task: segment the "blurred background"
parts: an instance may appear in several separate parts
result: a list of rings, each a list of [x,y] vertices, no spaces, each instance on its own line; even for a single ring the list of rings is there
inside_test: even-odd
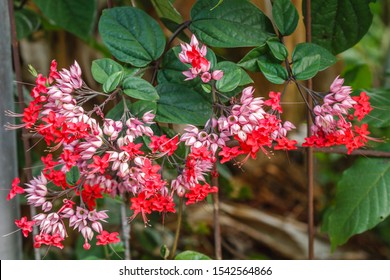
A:
[[[242,169],[229,165],[221,165],[220,188],[223,259],[307,259],[307,197],[304,152],[299,150],[292,152],[278,152],[270,159],[260,154],[257,160],[249,160]],[[107,1],[99,0],[93,27],[93,35],[86,40],[62,29],[46,18],[32,1],[14,1],[16,14],[20,17],[26,16],[33,26],[33,31],[19,39],[24,83],[34,82],[34,78],[27,72],[29,63],[40,72],[47,73],[51,60],[56,59],[60,68],[67,67],[77,60],[83,71],[84,79],[90,87],[99,90],[99,86],[92,78],[90,67],[94,59],[109,56],[97,33],[97,22],[102,10],[107,8]],[[358,158],[339,154],[316,153],[315,194],[315,257],[321,259],[390,259],[390,219],[388,218],[374,229],[354,237],[345,245],[332,252],[326,235],[321,232],[321,226],[327,209],[334,199],[335,187],[343,172]],[[390,2],[385,0],[379,0],[370,7],[375,15],[372,25],[367,35],[351,49],[340,54],[336,65],[318,74],[314,80],[314,90],[326,91],[336,76],[341,74],[345,79],[345,83],[356,89],[380,87],[390,87]],[[163,223],[160,216],[151,217],[151,227],[145,228],[143,222],[137,218],[131,224],[131,254],[134,259],[159,259],[161,245],[172,246],[176,224],[176,215],[166,215]],[[186,208],[184,212],[184,221],[178,251],[193,250],[213,257],[213,236],[212,207],[209,201]],[[69,238],[63,250],[53,248],[44,253],[46,259],[70,259],[103,258],[108,255],[101,246],[85,252],[82,247],[83,240],[78,234]],[[297,125],[296,138],[303,138],[306,132],[305,119],[305,107],[294,87],[288,87],[282,102],[285,112],[284,117]],[[293,0],[301,15],[298,29],[290,36],[286,37],[286,45],[290,53],[296,44],[305,41],[305,30],[302,17],[300,0]],[[255,82],[256,94],[267,97],[269,91],[281,91],[282,87],[271,84],[259,73],[249,73]],[[120,207],[117,201],[107,198],[101,201],[101,207],[110,207],[111,216],[108,227],[120,232]],[[231,49],[213,49],[218,56],[237,62],[251,49],[244,48]],[[156,19],[159,19],[149,0],[123,1],[113,1],[114,5],[135,5],[143,9]],[[194,0],[177,0],[172,3],[185,20],[189,19],[189,12]],[[33,259],[32,239],[23,239],[23,259]],[[32,151],[33,162],[37,165],[44,148],[38,143]],[[18,156],[19,174],[23,173],[24,162],[22,144],[18,143]],[[254,0],[255,4],[270,16],[270,1]],[[30,208],[21,200],[21,212],[27,216]],[[372,135],[390,135],[386,129],[377,130]],[[34,12],[36,16],[20,14],[24,8]],[[119,255],[124,254],[120,245],[114,248]],[[167,38],[172,34],[165,29]],[[26,96],[30,87],[25,85]],[[118,258],[117,254],[111,254],[111,258]],[[32,172],[39,173],[39,167]],[[173,46],[180,41],[174,40]]]

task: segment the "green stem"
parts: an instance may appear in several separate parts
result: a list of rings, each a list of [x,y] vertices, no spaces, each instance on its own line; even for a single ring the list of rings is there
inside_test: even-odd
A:
[[[170,257],[172,260],[175,257],[178,243],[179,239],[181,226],[182,222],[183,208],[183,198],[181,197],[180,196],[179,201],[178,212],[177,225],[175,233],[175,237],[171,252]]]

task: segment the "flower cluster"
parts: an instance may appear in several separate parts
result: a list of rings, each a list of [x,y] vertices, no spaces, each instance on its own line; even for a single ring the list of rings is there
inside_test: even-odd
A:
[[[190,44],[184,43],[181,44],[182,51],[179,54],[179,58],[181,62],[186,64],[190,64],[192,66],[187,70],[182,73],[187,77],[186,80],[191,80],[195,78],[200,75],[201,79],[204,83],[208,83],[211,80],[220,80],[223,76],[223,72],[220,70],[214,70],[211,74],[210,71],[211,63],[206,57],[207,52],[207,48],[204,44],[202,47],[199,47],[199,42],[193,34]]]
[[[270,92],[270,99],[266,100],[262,97],[254,97],[254,88],[250,86],[243,89],[240,99],[233,101],[230,105],[224,108],[224,114],[217,119],[211,119],[206,125],[206,129],[199,131],[199,129],[193,126],[187,127],[181,139],[186,145],[195,148],[199,148],[203,147],[208,149],[214,154],[220,149],[218,154],[221,158],[221,163],[228,162],[240,155],[247,155],[241,163],[242,164],[250,157],[255,159],[260,150],[269,157],[269,149],[282,150],[292,150],[297,149],[296,145],[298,141],[287,139],[287,132],[295,128],[291,122],[287,121],[283,122],[280,118],[281,109],[280,104],[280,93]]]
[[[189,124],[181,135],[167,136],[154,120],[154,112],[148,111],[133,115],[127,108],[119,121],[105,117],[103,110],[105,102],[88,112],[82,106],[85,102],[98,95],[103,95],[108,101],[121,91],[116,90],[109,94],[98,93],[88,87],[82,79],[82,72],[76,61],[69,69],[57,70],[56,62],[52,61],[48,77],[39,74],[36,78],[36,85],[31,92],[32,100],[21,114],[7,112],[9,116],[21,117],[21,125],[7,127],[24,127],[44,140],[48,147],[48,153],[40,158],[43,164],[42,172],[21,187],[18,177],[12,183],[12,187],[7,199],[11,199],[17,195],[26,193],[27,203],[39,209],[39,213],[29,221],[25,216],[14,222],[26,238],[34,226],[39,227],[39,234],[34,237],[34,246],[38,248],[43,245],[63,247],[62,242],[68,237],[67,228],[80,233],[84,240],[83,248],[88,250],[95,235],[97,240],[96,246],[119,242],[118,233],[104,230],[103,225],[109,217],[108,209],[98,209],[97,200],[107,196],[128,196],[132,213],[130,221],[141,215],[145,225],[149,224],[148,215],[155,211],[160,214],[175,213],[174,195],[182,197],[187,205],[203,201],[209,194],[218,192],[218,188],[209,182],[218,176],[216,166],[217,160],[222,163],[233,161],[240,166],[250,158],[255,159],[260,151],[269,157],[274,150],[297,150],[297,141],[287,138],[288,132],[296,128],[290,121],[282,121],[281,92],[270,92],[268,99],[254,96],[254,88],[250,86],[243,89],[239,97],[232,97],[229,102],[222,102],[226,97],[217,91],[214,81],[223,78],[223,72],[219,70],[210,71],[212,63],[206,58],[207,46],[200,46],[196,37],[192,35],[191,44],[181,44],[180,62],[191,65],[188,71],[182,72],[188,81],[199,76],[203,83],[210,83],[213,94],[213,114],[202,129]],[[349,152],[366,144],[368,137],[367,125],[353,126],[351,122],[356,117],[360,122],[371,110],[368,96],[364,93],[356,97],[351,97],[351,88],[343,85],[343,79],[336,78],[322,103],[313,109],[314,119],[311,136],[307,138],[303,146],[326,147],[336,145],[345,145]],[[169,173],[163,172],[166,167],[172,169]]]
[[[306,138],[302,146],[311,147],[328,147],[340,145],[344,145],[347,149],[349,154],[354,150],[365,146],[368,140],[378,141],[378,140],[368,136],[370,134],[367,123],[360,126],[352,124],[356,116],[359,122],[372,110],[369,102],[369,98],[365,92],[361,92],[359,96],[351,97],[352,89],[348,86],[344,86],[344,79],[337,77],[330,87],[330,91],[323,99],[323,104],[315,106],[313,110],[314,120],[311,129],[312,135]]]
[[[51,71],[48,77],[38,74],[36,84],[31,93],[32,100],[22,114],[8,113],[9,115],[22,118],[22,124],[15,126],[9,125],[8,128],[23,127],[43,139],[48,146],[49,153],[41,157],[43,168],[40,174],[25,184],[24,188],[19,186],[20,181],[17,177],[12,184],[12,188],[7,198],[11,199],[18,194],[26,193],[27,203],[41,210],[30,222],[24,217],[16,223],[26,237],[34,225],[39,227],[39,234],[34,237],[36,247],[47,245],[62,248],[61,242],[67,237],[67,225],[82,235],[85,241],[83,247],[88,251],[92,238],[97,234],[97,245],[103,245],[119,241],[117,234],[104,231],[102,225],[108,217],[107,210],[98,211],[96,201],[105,195],[114,196],[131,194],[130,208],[133,212],[130,221],[139,214],[143,217],[144,223],[148,224],[147,214],[154,212],[163,214],[175,212],[174,194],[187,198],[189,204],[204,200],[208,193],[217,191],[217,187],[211,187],[207,182],[205,174],[211,170],[212,160],[207,152],[192,150],[181,164],[175,159],[178,171],[177,178],[171,181],[162,177],[163,166],[157,163],[158,158],[174,158],[179,144],[179,135],[170,138],[166,134],[156,135],[152,129],[155,115],[150,110],[136,117],[130,113],[119,121],[104,117],[101,108],[97,106],[91,112],[85,112],[81,105],[85,99],[93,96],[94,92],[86,86],[81,77],[81,70],[76,61],[69,69],[58,71],[54,60],[50,66]],[[94,117],[94,112],[101,120]]]

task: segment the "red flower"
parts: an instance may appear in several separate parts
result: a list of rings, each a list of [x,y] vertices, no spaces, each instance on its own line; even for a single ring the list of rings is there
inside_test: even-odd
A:
[[[61,237],[59,233],[57,233],[53,235],[42,233],[43,234],[36,235],[34,239],[34,247],[36,248],[40,248],[42,244],[43,245],[53,246],[63,249],[64,245],[60,243],[65,239]]]
[[[214,193],[218,192],[218,188],[214,186],[215,187],[212,187],[208,184],[206,183],[205,185],[197,184],[192,188],[190,190],[185,196],[188,200],[187,199],[186,205],[188,205],[196,203],[205,199],[209,193]]]
[[[221,156],[222,156],[222,158],[220,162],[223,163],[227,162],[236,157],[244,153],[241,149],[240,151],[240,147],[236,146],[232,148],[225,146],[222,148],[222,152],[221,150],[218,155]]]
[[[96,206],[96,199],[104,197],[102,195],[102,190],[99,185],[89,186],[91,185],[84,185],[84,188],[81,193],[82,198],[83,202],[87,205],[90,210],[94,209]]]
[[[12,187],[7,197],[7,200],[11,200],[13,198],[18,194],[20,194],[24,193],[24,189],[17,185],[20,183],[20,179],[19,178],[15,178],[12,183]]]
[[[131,222],[140,212],[142,216],[146,226],[148,224],[148,220],[146,216],[146,214],[150,214],[152,212],[151,207],[151,201],[147,200],[144,192],[142,192],[137,196],[139,197],[135,197],[131,198],[131,204],[130,209],[134,211],[133,215],[129,218]]]
[[[75,166],[77,161],[80,157],[80,155],[68,149],[64,149],[61,155],[60,156],[63,160],[67,168],[70,169],[73,167],[71,166]]]
[[[98,171],[103,175],[106,169],[109,165],[109,161],[110,154],[106,153],[101,159],[98,155],[93,156],[93,163],[88,165],[88,167],[94,169],[90,172],[93,173],[94,173]]]
[[[176,136],[171,139],[167,138],[166,135],[159,136],[152,136],[151,138],[151,142],[149,146],[155,154],[158,151],[162,153],[166,153],[169,156],[173,155],[177,148],[178,138],[178,136]]]
[[[279,113],[283,113],[282,108],[280,105],[281,93],[279,92],[275,92],[271,91],[269,94],[270,99],[266,100],[264,103],[264,104],[273,108],[271,109],[279,112]]]
[[[354,113],[354,114],[358,119],[360,121],[369,113],[371,112],[372,108],[369,101],[369,97],[365,92],[361,92],[360,96],[357,96],[351,97],[358,103],[354,105],[355,112]]]
[[[20,220],[15,220],[15,222],[16,226],[20,228],[22,231],[24,237],[27,237],[29,232],[32,232],[32,228],[35,223],[35,221],[29,221],[28,222],[27,217],[23,216]]]
[[[170,196],[164,196],[160,194],[157,194],[150,199],[152,212],[153,211],[156,211],[162,213],[170,212],[172,213],[176,212],[175,207],[175,203],[173,202],[173,198]]]
[[[276,150],[295,150],[298,148],[294,145],[298,144],[296,140],[290,140],[284,137],[283,138],[280,138],[276,139],[276,140],[278,144],[273,148]]]
[[[121,150],[126,151],[129,155],[132,158],[138,155],[142,155],[145,153],[140,150],[143,144],[142,143],[136,144],[131,142],[121,147]]]
[[[100,233],[100,234],[96,236],[97,240],[98,240],[96,244],[97,245],[105,245],[109,244],[116,243],[120,242],[120,239],[118,237],[119,233],[118,232],[114,232],[110,233],[104,230]]]

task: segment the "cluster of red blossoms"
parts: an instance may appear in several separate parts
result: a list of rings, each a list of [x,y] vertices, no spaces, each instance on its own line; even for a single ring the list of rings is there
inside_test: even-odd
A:
[[[353,125],[351,121],[356,120],[361,121],[365,116],[369,114],[372,109],[370,105],[369,98],[365,92],[361,92],[359,96],[351,96],[352,90],[350,86],[343,86],[344,79],[337,77],[330,87],[330,91],[323,99],[323,103],[314,107],[313,111],[314,121],[311,129],[312,135],[306,138],[302,146],[307,147],[329,147],[343,145],[346,147],[349,155],[353,151],[366,145],[369,140],[378,141],[380,140],[367,136],[370,134],[367,124]]]
[[[282,108],[280,104],[281,93],[269,92],[269,99],[254,96],[254,87],[243,88],[240,98],[231,99],[229,104],[218,104],[220,110],[212,116],[202,129],[191,125],[187,126],[183,134],[170,137],[164,134],[156,135],[153,129],[155,115],[150,111],[138,116],[128,114],[120,120],[107,119],[99,106],[87,113],[81,105],[98,93],[88,88],[81,77],[81,70],[76,61],[69,69],[57,70],[56,62],[52,61],[48,77],[39,74],[36,79],[36,85],[31,92],[32,100],[22,114],[8,113],[13,116],[22,118],[22,123],[16,127],[24,127],[44,140],[49,148],[49,153],[40,158],[44,166],[40,174],[21,187],[19,178],[15,179],[7,199],[11,199],[18,194],[25,194],[29,204],[39,209],[39,213],[29,220],[25,216],[15,222],[26,238],[34,226],[39,227],[39,234],[34,237],[36,247],[43,245],[63,247],[62,242],[68,235],[67,227],[77,231],[84,237],[84,249],[88,250],[95,233],[97,241],[96,245],[104,245],[119,242],[119,233],[103,230],[103,224],[109,216],[106,209],[98,210],[96,201],[105,195],[114,196],[130,195],[131,221],[140,214],[146,226],[149,221],[147,215],[157,212],[163,215],[175,212],[174,195],[184,198],[187,205],[202,201],[211,193],[218,193],[218,188],[209,184],[210,175],[216,177],[215,165],[218,159],[222,163],[234,161],[241,166],[248,158],[255,158],[260,150],[269,157],[273,150],[296,150],[297,141],[287,138],[287,133],[296,127],[290,122],[281,120]],[[353,128],[349,120],[355,116],[360,120],[372,110],[364,93],[359,97],[350,98],[350,88],[342,86],[341,79],[336,79],[322,105],[314,108],[315,122],[312,128],[314,135],[306,139],[305,146],[327,146],[344,143],[350,151],[366,144],[368,131],[365,125]],[[206,57],[207,48],[200,45],[194,35],[190,44],[183,44],[179,59],[191,67],[183,73],[188,79],[200,78],[204,83],[212,84],[223,77],[223,72],[219,70],[210,71],[211,66]],[[175,154],[181,142],[187,148],[185,159]],[[171,172],[168,179],[163,177],[163,169],[168,165],[175,168],[174,176]],[[72,174],[72,180],[67,179],[67,174]],[[348,112],[351,108],[355,110],[353,115]]]

